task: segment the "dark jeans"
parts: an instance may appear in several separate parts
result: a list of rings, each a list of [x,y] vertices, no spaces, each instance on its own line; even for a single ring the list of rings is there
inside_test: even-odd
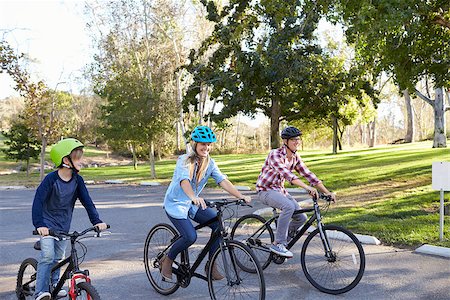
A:
[[[190,246],[195,242],[197,238],[197,234],[192,223],[189,219],[175,219],[168,215],[169,218],[180,234],[181,238],[176,241],[171,248],[168,253],[169,259],[175,260],[176,256],[181,252],[186,249]],[[217,212],[209,207],[204,210],[199,208],[193,220],[198,223],[203,224],[217,216]],[[219,246],[219,239],[217,239],[212,246],[209,252],[209,256],[210,258]],[[219,225],[217,221],[208,225],[212,229],[212,233]]]

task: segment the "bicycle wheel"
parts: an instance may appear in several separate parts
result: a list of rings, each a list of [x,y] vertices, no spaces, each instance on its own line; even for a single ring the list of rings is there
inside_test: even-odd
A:
[[[257,258],[261,265],[262,269],[265,269],[270,263],[272,259],[272,254],[270,250],[270,247],[274,240],[274,234],[272,229],[269,225],[265,225],[266,220],[263,217],[253,214],[242,216],[234,225],[231,234],[231,239],[242,242],[251,249]]]
[[[76,284],[75,292],[76,290],[76,298],[72,300],[100,300],[100,297],[97,291],[90,283],[86,282],[80,282]]]
[[[36,274],[37,264],[37,260],[33,258],[27,258],[20,265],[17,277],[16,288],[16,295],[19,300],[25,300],[29,296],[33,296],[35,290]]]
[[[160,271],[160,265],[159,261],[168,250],[167,248],[174,238],[178,236],[178,234],[172,226],[162,223],[163,224],[158,224],[153,227],[148,234],[145,242],[144,251],[144,262],[147,276],[154,289],[160,294],[167,295],[174,293],[180,286],[175,282],[169,282],[163,281]]]
[[[220,247],[212,256],[208,271],[208,286],[211,299],[265,299],[265,282],[261,266],[252,251],[242,243],[228,239],[223,247],[223,252]],[[220,280],[212,280],[212,269],[214,265],[217,269],[225,278]],[[244,261],[247,268],[255,270],[255,273],[250,273],[240,267]],[[237,261],[241,262],[238,265]]]
[[[363,248],[361,244],[354,234],[342,227],[333,225],[325,225],[323,228],[325,235],[328,239],[331,251],[331,255],[326,256],[320,233],[318,228],[308,235],[303,245],[301,253],[301,263],[305,276],[312,285],[322,292],[335,295],[347,292],[356,286],[362,278],[365,267],[365,256]]]

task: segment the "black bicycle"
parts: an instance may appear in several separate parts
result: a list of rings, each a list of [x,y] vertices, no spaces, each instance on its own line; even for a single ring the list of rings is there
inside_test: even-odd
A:
[[[297,210],[294,214],[313,212],[311,216],[288,243],[286,249],[291,249],[309,229],[310,231],[303,243],[301,254],[301,266],[306,277],[313,286],[322,292],[330,294],[339,294],[347,292],[355,287],[362,278],[365,268],[365,255],[361,243],[353,233],[343,227],[332,225],[323,225],[321,211],[317,198],[313,197],[313,207]],[[234,224],[231,234],[231,239],[241,241],[249,247],[257,257],[263,269],[267,268],[271,261],[281,264],[287,259],[270,251],[270,247],[274,241],[274,233],[272,227],[276,228],[279,213],[273,208],[273,216],[267,220],[260,215],[252,214],[243,216]],[[320,193],[319,198],[327,201],[322,209],[327,209],[332,201],[331,197]],[[317,228],[311,230],[313,222],[317,222]]]
[[[194,276],[208,282],[209,292],[211,299],[234,299],[238,298],[253,299],[265,299],[265,282],[262,270],[256,257],[248,247],[239,241],[230,240],[223,222],[223,210],[230,205],[248,205],[242,200],[222,200],[206,201],[208,207],[217,208],[217,217],[203,224],[196,225],[195,230],[200,229],[216,221],[220,222],[219,226],[212,234],[206,245],[202,250],[193,264],[190,265],[188,249],[184,250],[173,263],[172,270],[177,279],[172,282],[164,281],[160,273],[161,260],[178,238],[179,234],[171,225],[163,223],[155,225],[148,234],[145,242],[144,253],[144,260],[147,277],[155,290],[160,294],[167,295],[174,293],[180,287],[186,288]],[[220,243],[219,247],[212,256],[207,265],[206,276],[195,272],[207,254],[211,247],[219,238]],[[212,266],[216,266],[220,273],[224,275],[224,280],[213,280],[212,273]]]
[[[49,234],[52,238],[63,240],[70,239],[71,245],[71,254],[66,258],[52,267],[52,273],[67,264],[67,267],[62,275],[55,288],[51,290],[52,299],[58,299],[57,295],[64,285],[66,280],[69,280],[69,290],[68,295],[71,300],[100,300],[100,296],[92,284],[89,275],[89,270],[82,270],[79,268],[87,252],[87,247],[79,240],[93,236],[84,236],[90,232],[95,231],[94,237],[100,237],[101,234],[96,227],[90,227],[80,233],[76,231],[72,233],[55,232],[51,230]],[[16,293],[19,300],[24,300],[28,297],[32,297],[35,292],[37,261],[35,258],[27,258],[22,262],[17,276]],[[83,253],[79,257],[75,244],[79,245]],[[40,243],[38,241],[34,246],[35,250],[40,250]],[[32,234],[38,235],[36,229]],[[108,224],[107,228],[111,228]]]

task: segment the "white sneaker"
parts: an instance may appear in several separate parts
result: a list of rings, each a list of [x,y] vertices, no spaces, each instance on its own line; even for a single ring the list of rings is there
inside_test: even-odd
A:
[[[62,298],[66,297],[68,293],[67,292],[65,289],[62,289],[58,292],[57,297],[58,298]]]
[[[51,298],[51,294],[48,292],[42,292],[34,299],[37,300],[50,300]]]
[[[287,249],[286,249],[285,245],[280,243],[280,244],[275,245],[271,245],[270,250],[274,253],[284,257],[291,258],[293,257],[293,253]]]

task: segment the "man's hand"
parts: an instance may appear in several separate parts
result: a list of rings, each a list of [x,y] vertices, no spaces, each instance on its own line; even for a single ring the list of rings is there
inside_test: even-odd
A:
[[[306,189],[310,195],[314,198],[318,199],[319,196],[318,193],[317,189],[316,189],[312,187],[309,187]]]
[[[39,227],[38,229],[37,227],[37,232],[38,232],[40,236],[45,236],[49,235],[49,229],[46,227]]]
[[[99,224],[95,224],[94,227],[96,227],[99,231],[103,231],[107,229],[107,224],[105,223],[97,223]]]

